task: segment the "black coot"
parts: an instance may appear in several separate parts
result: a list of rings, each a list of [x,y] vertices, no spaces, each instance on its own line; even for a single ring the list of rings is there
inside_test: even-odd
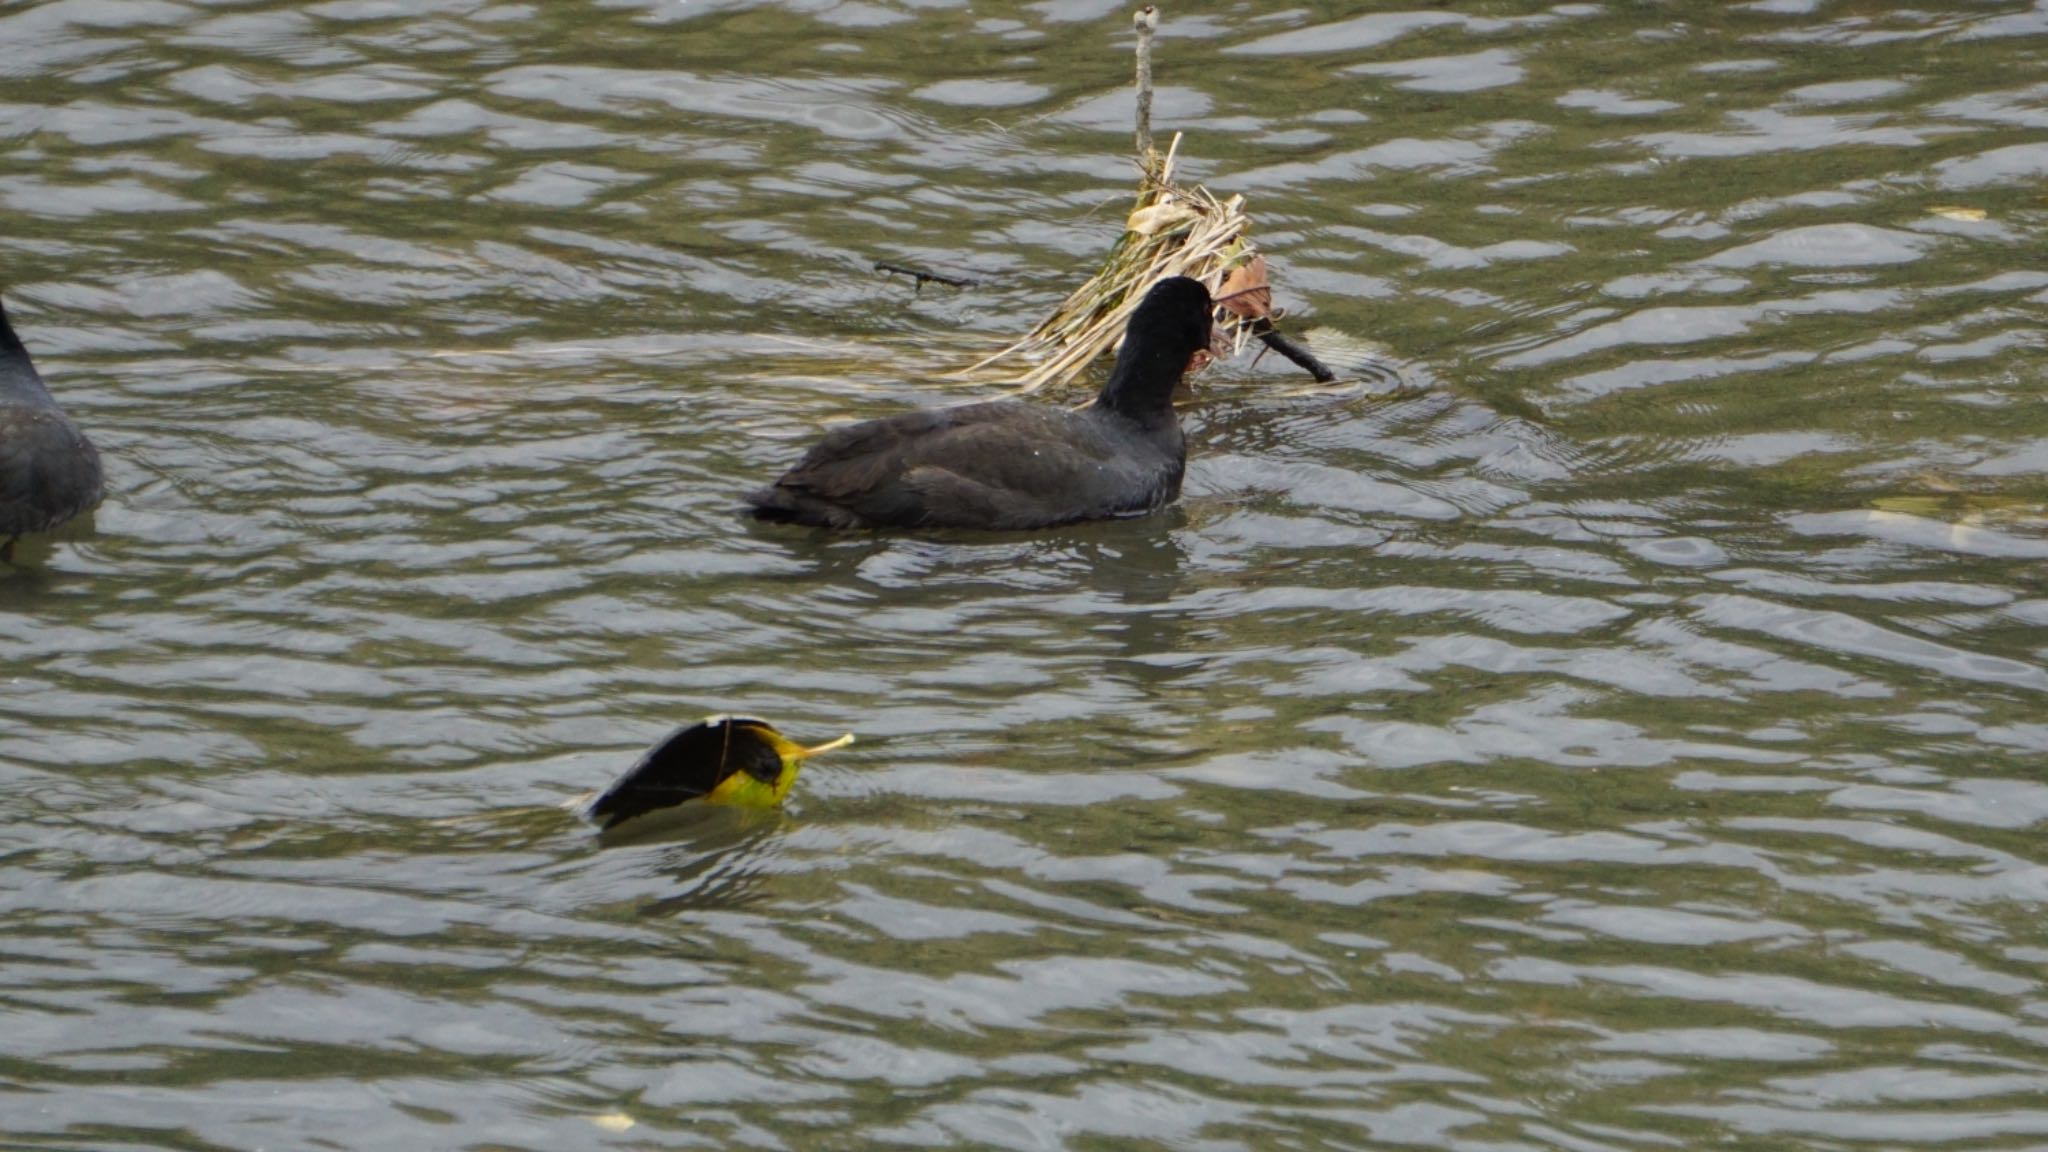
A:
[[[0,559],[5,559],[16,536],[49,530],[100,503],[103,493],[103,477],[98,453],[88,439],[54,402],[0,305]]]
[[[1213,306],[1208,291],[1195,280],[1176,276],[1154,284],[1135,310],[1109,380],[1093,404],[1078,411],[1011,400],[908,413],[832,430],[777,482],[746,497],[757,518],[835,528],[942,528],[1023,529],[1155,511],[1178,497],[1185,464],[1185,442],[1171,401],[1175,386],[1210,340]]]

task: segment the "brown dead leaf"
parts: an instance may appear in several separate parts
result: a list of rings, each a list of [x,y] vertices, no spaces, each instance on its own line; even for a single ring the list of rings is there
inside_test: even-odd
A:
[[[1247,321],[1269,317],[1271,313],[1271,292],[1264,255],[1254,255],[1252,259],[1234,269],[1223,279],[1214,302]]]

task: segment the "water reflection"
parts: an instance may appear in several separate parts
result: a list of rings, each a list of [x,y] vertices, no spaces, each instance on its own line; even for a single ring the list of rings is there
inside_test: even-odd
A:
[[[1714,1140],[2001,1146],[2042,1132],[2041,756],[2047,655],[2037,355],[2042,13],[2018,1],[1944,9],[1772,1],[1696,16],[1577,3],[1531,12],[1167,12],[1158,115],[1201,180],[1247,196],[1292,324],[1365,387],[1318,392],[1274,362],[1215,369],[1184,411],[1193,451],[1183,501],[1163,516],[1009,538],[828,537],[742,522],[735,501],[830,423],[986,395],[940,374],[1035,318],[1112,242],[1127,194],[1127,12],[1092,0],[1003,12],[885,3],[247,8],[62,0],[0,15],[0,269],[37,326],[39,362],[107,456],[111,492],[94,525],[0,570],[0,790],[0,1057],[16,1140],[363,1147],[631,1143],[1549,1147],[1666,1147]],[[681,719],[738,708],[863,740],[807,773],[782,816],[715,815],[612,844],[563,809]],[[870,272],[877,259],[969,270],[974,290],[913,293]]]

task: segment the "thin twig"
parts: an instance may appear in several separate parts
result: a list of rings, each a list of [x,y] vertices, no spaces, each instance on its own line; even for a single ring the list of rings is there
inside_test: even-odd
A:
[[[935,282],[954,288],[968,288],[978,286],[980,282],[969,278],[951,276],[903,265],[886,262],[877,262],[873,269],[878,272],[908,275],[914,277],[914,290],[921,290],[922,284],[928,281]]]

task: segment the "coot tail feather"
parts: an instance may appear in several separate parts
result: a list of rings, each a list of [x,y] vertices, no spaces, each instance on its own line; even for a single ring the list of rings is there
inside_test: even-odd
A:
[[[56,404],[0,304],[0,542],[10,543],[18,535],[47,531],[96,506],[103,496],[104,482],[99,456],[94,446]]]

